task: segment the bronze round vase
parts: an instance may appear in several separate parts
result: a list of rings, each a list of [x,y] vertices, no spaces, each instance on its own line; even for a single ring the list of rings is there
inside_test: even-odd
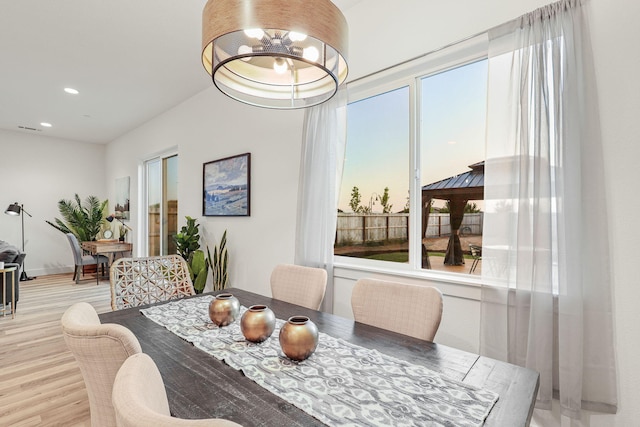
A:
[[[276,318],[274,312],[265,305],[253,305],[246,310],[242,316],[240,324],[243,335],[249,341],[257,343],[264,341],[271,336],[275,328]]]
[[[307,359],[316,350],[318,342],[318,330],[315,324],[306,316],[294,316],[289,318],[287,322],[282,327],[280,331],[279,340],[282,349],[285,355],[289,358],[296,361],[301,361]]]
[[[212,300],[209,306],[209,316],[213,323],[219,326],[226,326],[233,322],[238,315],[240,308],[240,303],[236,297],[229,293],[224,293],[216,296],[214,300]]]

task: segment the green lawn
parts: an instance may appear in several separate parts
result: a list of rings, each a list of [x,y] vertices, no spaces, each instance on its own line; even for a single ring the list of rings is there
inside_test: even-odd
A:
[[[388,261],[405,263],[408,262],[409,254],[406,251],[402,252],[393,252],[370,255],[363,258]]]
[[[404,263],[408,262],[409,255],[408,252],[392,252],[386,253],[375,254],[363,257],[363,258],[379,260]],[[429,256],[433,256],[444,257],[445,254],[442,252],[429,252]],[[462,256],[466,259],[474,259],[471,255],[465,254]]]

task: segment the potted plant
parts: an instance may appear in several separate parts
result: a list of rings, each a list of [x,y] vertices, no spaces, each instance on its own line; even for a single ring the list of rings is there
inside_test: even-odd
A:
[[[63,219],[55,218],[53,222],[45,221],[50,225],[63,233],[71,233],[75,235],[79,241],[89,241],[96,240],[96,236],[100,233],[104,223],[104,213],[108,200],[100,201],[96,196],[89,196],[82,202],[78,194],[75,194],[75,198],[72,200],[60,199],[57,206]]]
[[[204,253],[200,248],[199,224],[196,223],[196,219],[186,215],[187,225],[182,227],[180,232],[176,234],[174,238],[178,253],[187,263],[195,292],[198,294],[203,292],[206,282],[209,266],[209,258],[205,259]]]
[[[198,294],[203,292],[208,274],[210,266],[213,270],[213,291],[222,290],[227,286],[228,280],[227,265],[228,267],[228,254],[226,246],[226,229],[219,244],[214,247],[214,253],[212,257],[207,245],[207,257],[200,248],[199,225],[196,220],[186,215],[187,225],[182,227],[180,232],[174,237],[176,243],[178,254],[184,258],[187,263],[191,277],[195,292]]]
[[[208,262],[212,266],[213,282],[213,290],[216,291],[225,289],[228,283],[228,252],[226,246],[226,230],[225,230],[221,239],[220,244],[214,247],[214,256],[212,257],[207,246]]]

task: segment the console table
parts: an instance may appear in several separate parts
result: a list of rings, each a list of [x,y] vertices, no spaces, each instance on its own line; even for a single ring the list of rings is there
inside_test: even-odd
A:
[[[131,252],[133,247],[132,243],[116,241],[87,241],[81,243],[82,249],[97,258],[100,255],[107,255],[110,261],[112,255],[119,252]],[[96,270],[96,279],[98,285],[100,276]]]

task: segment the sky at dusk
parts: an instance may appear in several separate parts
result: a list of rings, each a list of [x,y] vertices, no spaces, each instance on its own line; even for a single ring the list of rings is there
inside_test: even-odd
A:
[[[367,206],[372,202],[373,212],[381,212],[380,202],[375,202],[376,195],[382,195],[386,186],[389,190],[393,213],[402,210],[407,200],[410,177],[410,124],[409,120],[410,102],[409,86],[405,86],[395,90],[349,104],[346,155],[339,202],[339,208],[350,213],[351,188],[357,186],[362,196],[360,205]],[[466,172],[469,165],[484,160],[485,151],[484,141],[485,133],[487,64],[485,60],[430,76],[422,79],[420,98],[421,116],[419,125],[420,133],[420,186]]]

